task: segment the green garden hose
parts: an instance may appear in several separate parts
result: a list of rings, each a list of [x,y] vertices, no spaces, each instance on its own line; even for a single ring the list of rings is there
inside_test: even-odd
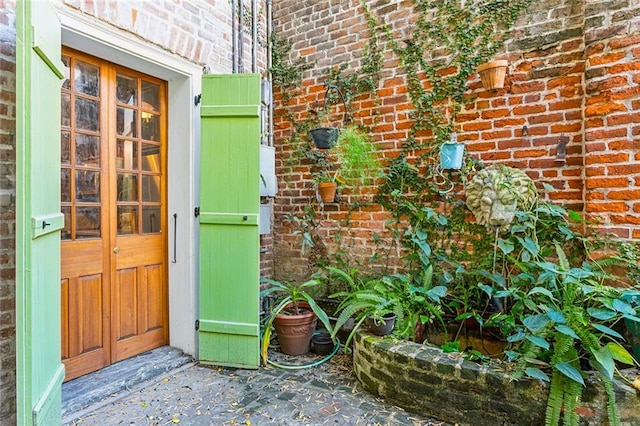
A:
[[[289,370],[296,370],[309,368],[318,366],[326,362],[332,358],[338,351],[340,347],[340,341],[336,338],[334,350],[328,355],[322,359],[305,364],[277,363],[279,362],[272,361],[267,358],[266,361],[269,364],[278,368]]]

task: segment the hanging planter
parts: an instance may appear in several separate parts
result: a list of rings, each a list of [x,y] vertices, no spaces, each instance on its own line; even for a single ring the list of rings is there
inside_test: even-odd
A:
[[[457,136],[454,132],[451,136],[451,140],[442,144],[440,148],[440,169],[461,169],[462,167],[464,152],[464,144],[457,142]]]
[[[327,149],[332,148],[336,144],[340,130],[339,127],[334,127],[322,126],[310,130],[310,135],[317,149]],[[347,107],[345,99],[340,89],[335,85],[325,83],[326,90],[324,96],[323,115],[326,114],[327,106],[327,100],[329,92],[332,88],[337,91],[343,104],[344,108],[343,124],[346,124],[351,120],[347,112]]]
[[[310,134],[316,148],[321,149],[327,149],[331,148],[336,145],[339,133],[339,129],[330,127],[321,127],[310,130]]]
[[[508,60],[498,60],[479,65],[476,70],[480,75],[483,86],[486,90],[494,90],[503,88],[508,64]]]

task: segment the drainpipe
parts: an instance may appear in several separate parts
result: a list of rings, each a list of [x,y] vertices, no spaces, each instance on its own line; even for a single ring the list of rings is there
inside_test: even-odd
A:
[[[232,25],[231,27],[232,31],[232,73],[237,73],[237,45],[236,22],[236,0],[233,0],[232,3],[232,21],[231,19]]]
[[[243,0],[238,0],[238,10],[237,17],[238,23],[237,34],[238,46],[237,50],[238,54],[238,60],[237,71],[240,73],[244,73],[244,36],[243,13]]]
[[[267,20],[266,24],[267,46],[267,76],[269,83],[269,87],[271,92],[270,101],[268,105],[268,146],[274,146],[273,119],[273,82],[270,70],[272,66],[272,25],[272,0],[266,0],[266,6]]]
[[[257,73],[257,55],[258,33],[257,6],[257,0],[252,0],[251,6],[252,22],[252,73]]]

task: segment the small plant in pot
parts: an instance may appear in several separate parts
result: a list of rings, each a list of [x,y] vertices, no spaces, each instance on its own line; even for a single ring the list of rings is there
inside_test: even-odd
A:
[[[323,169],[315,175],[314,179],[316,183],[317,192],[319,197],[323,202],[327,203],[331,203],[335,201],[337,190],[338,184],[341,180],[337,172],[333,172],[327,169]]]
[[[273,306],[265,321],[262,339],[262,357],[265,364],[267,359],[267,353],[272,331],[272,326],[275,328],[281,351],[288,355],[301,355],[309,352],[311,339],[319,319],[326,329],[331,332],[332,328],[327,314],[315,301],[312,293],[316,290],[320,282],[316,280],[310,280],[298,285],[291,283],[262,278],[260,282],[270,284],[268,288],[261,291],[260,296],[264,297],[272,295],[276,296]]]
[[[392,333],[395,325],[395,321],[397,316],[394,312],[374,311],[374,312],[367,314],[367,319],[366,321],[370,331],[374,334],[378,336],[383,336],[388,335]]]
[[[334,329],[334,335],[351,317],[355,317],[356,323],[345,343],[345,349],[360,326],[366,320],[372,333],[377,334],[380,323],[393,318],[394,323],[391,329],[394,335],[401,338],[415,338],[415,327],[418,322],[441,320],[442,314],[440,305],[441,299],[446,293],[446,288],[442,286],[432,286],[431,277],[432,269],[429,265],[423,272],[413,276],[402,274],[387,275],[377,279],[367,281],[361,289],[345,296],[338,307],[339,314]]]

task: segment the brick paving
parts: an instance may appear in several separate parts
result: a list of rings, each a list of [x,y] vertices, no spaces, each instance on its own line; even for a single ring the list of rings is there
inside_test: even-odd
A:
[[[353,376],[350,356],[338,354],[328,362],[316,367],[299,370],[287,370],[269,366],[254,370],[247,370],[207,366],[192,363],[170,371],[135,387],[115,394],[104,400],[74,413],[68,413],[63,422],[69,425],[271,425],[446,425],[429,417],[412,414],[387,403],[364,390]],[[310,357],[295,358],[304,362],[314,358]],[[281,355],[274,355],[280,360],[288,361]]]

